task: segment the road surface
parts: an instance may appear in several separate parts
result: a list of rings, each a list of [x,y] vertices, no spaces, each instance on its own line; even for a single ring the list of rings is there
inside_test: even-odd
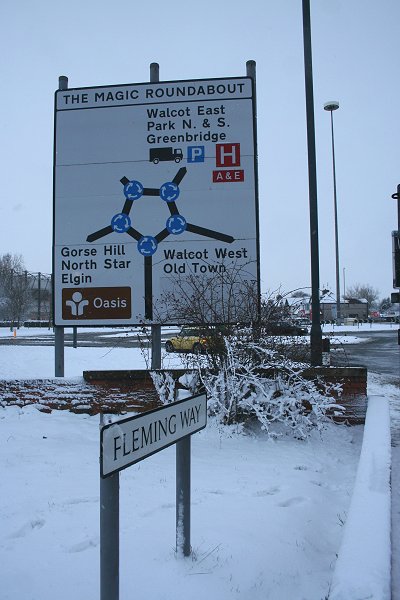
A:
[[[333,364],[350,364],[353,366],[366,366],[369,372],[400,378],[400,346],[398,345],[397,328],[392,330],[383,332],[365,331],[358,330],[350,333],[363,340],[361,343],[353,344],[344,344],[332,353]]]

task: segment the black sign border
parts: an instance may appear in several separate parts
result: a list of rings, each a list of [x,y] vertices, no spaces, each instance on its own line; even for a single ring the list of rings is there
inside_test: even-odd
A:
[[[127,321],[115,319],[113,323],[107,320],[107,322],[94,324],[87,322],[77,321],[75,325],[66,324],[62,318],[60,323],[55,311],[56,282],[55,271],[55,255],[56,251],[55,238],[56,189],[55,191],[56,169],[57,113],[64,110],[57,108],[57,94],[64,92],[83,91],[87,89],[113,88],[137,85],[143,86],[147,85],[168,84],[211,82],[216,81],[250,80],[252,97],[247,97],[252,103],[254,162],[255,185],[254,192],[255,203],[256,247],[257,292],[258,301],[257,312],[260,316],[261,269],[260,264],[259,186],[258,177],[258,153],[257,130],[256,81],[251,77],[247,75],[239,75],[230,77],[189,79],[175,80],[164,80],[157,82],[139,82],[78,87],[64,89],[57,89],[54,94],[54,118],[53,151],[53,214],[52,223],[53,227],[52,244],[52,312],[54,325],[62,327],[77,326],[81,328],[90,327],[122,327],[127,326],[134,327],[144,324],[140,322]],[[175,325],[182,325],[185,323],[180,322],[178,323],[168,323],[168,326]],[[89,108],[79,107],[79,109],[85,110],[89,110],[94,107]],[[145,319],[147,323],[153,323],[153,321]],[[210,325],[217,325],[220,323],[210,323]],[[106,107],[96,107],[98,108],[108,108]],[[165,104],[165,101],[159,103]]]

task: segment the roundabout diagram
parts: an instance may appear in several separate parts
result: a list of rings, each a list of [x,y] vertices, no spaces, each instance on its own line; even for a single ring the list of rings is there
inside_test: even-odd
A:
[[[145,188],[141,182],[134,180],[130,180],[124,176],[120,181],[123,186],[125,201],[121,212],[114,215],[111,219],[110,224],[87,236],[87,242],[94,242],[114,232],[120,234],[127,234],[137,241],[137,251],[145,257],[153,256],[156,252],[159,244],[169,236],[182,234],[186,231],[205,237],[231,244],[235,238],[229,235],[194,224],[188,222],[186,218],[179,211],[176,202],[180,195],[181,191],[179,186],[187,173],[186,167],[182,167],[178,171],[172,181],[165,182],[158,188]],[[140,232],[133,226],[130,214],[134,203],[146,196],[158,196],[166,205],[170,214],[165,223],[165,228],[155,235],[151,235]]]
[[[152,274],[153,266],[152,257],[157,251],[159,244],[170,235],[178,236],[187,231],[201,236],[230,244],[236,240],[233,236],[190,223],[179,211],[176,202],[180,195],[181,191],[179,186],[187,173],[186,167],[182,167],[178,171],[172,181],[165,182],[158,188],[146,188],[140,181],[130,180],[124,176],[120,181],[123,186],[123,192],[125,199],[122,211],[112,216],[110,224],[88,235],[86,241],[92,243],[107,236],[112,233],[127,234],[137,242],[137,250],[144,258],[145,318],[153,319],[153,285]],[[165,223],[165,227],[155,235],[140,232],[134,227],[131,212],[134,205],[145,196],[158,196],[168,209],[169,215]]]

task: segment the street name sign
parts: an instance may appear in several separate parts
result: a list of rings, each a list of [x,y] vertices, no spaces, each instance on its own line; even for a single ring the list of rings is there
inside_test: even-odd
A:
[[[169,404],[160,408],[106,425],[101,429],[100,450],[101,477],[106,477],[136,463],[190,435],[206,427],[207,421],[207,402],[205,394],[200,394],[180,401]]]
[[[163,301],[178,280],[220,277],[233,271],[240,273],[238,286],[246,285],[254,290],[259,289],[259,260],[255,104],[254,83],[251,77],[132,84],[57,90],[55,97],[54,200],[53,264],[54,284],[54,321],[57,326],[124,325],[140,324],[145,320],[164,323]]]

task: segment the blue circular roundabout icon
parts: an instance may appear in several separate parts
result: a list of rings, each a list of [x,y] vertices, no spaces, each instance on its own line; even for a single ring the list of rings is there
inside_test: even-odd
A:
[[[179,188],[177,184],[173,182],[165,182],[160,188],[160,195],[161,199],[167,202],[174,202],[179,196],[180,192]]]
[[[178,235],[184,232],[187,227],[187,223],[185,218],[181,215],[173,215],[168,218],[166,223],[166,227],[169,233],[174,235]]]
[[[123,213],[119,213],[115,215],[114,215],[111,221],[111,226],[114,232],[119,233],[124,233],[128,231],[131,226],[131,220],[129,216]]]
[[[144,256],[152,256],[156,252],[158,245],[157,240],[152,236],[142,236],[137,244],[137,248],[140,254]]]
[[[139,181],[134,180],[130,181],[125,185],[124,186],[123,191],[126,198],[130,200],[136,200],[140,198],[143,194],[144,190],[143,186]]]

